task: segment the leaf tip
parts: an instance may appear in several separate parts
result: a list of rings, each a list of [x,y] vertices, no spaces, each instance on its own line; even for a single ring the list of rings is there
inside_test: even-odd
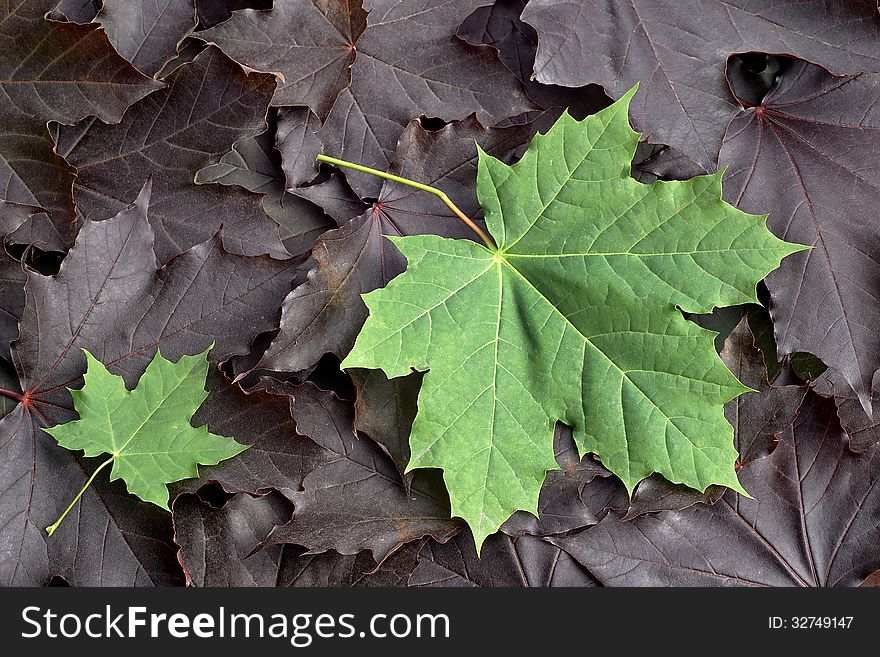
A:
[[[474,540],[477,558],[480,559],[481,557],[481,551],[484,544],[489,535],[495,532],[479,532],[471,525],[471,530]]]
[[[636,81],[634,85],[622,95],[620,100],[626,99],[627,105],[638,91],[640,85],[640,81]]]
[[[748,493],[743,486],[739,482],[735,477],[735,485],[729,485],[728,487],[730,488],[740,495],[751,500],[756,499]]]

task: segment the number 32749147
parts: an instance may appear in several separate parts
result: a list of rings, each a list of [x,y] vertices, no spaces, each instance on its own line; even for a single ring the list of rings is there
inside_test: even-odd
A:
[[[768,618],[768,627],[771,629],[849,629],[853,622],[854,617],[850,616],[794,616],[786,618],[777,616],[772,616]]]

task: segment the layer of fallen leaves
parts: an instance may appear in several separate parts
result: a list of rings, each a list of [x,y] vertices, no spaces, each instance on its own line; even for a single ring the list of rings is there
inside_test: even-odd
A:
[[[880,20],[876,0],[837,3],[727,0],[116,0],[35,0],[0,6],[0,397],[0,584],[298,586],[876,585],[880,568],[880,408],[880,255],[876,212],[880,199]],[[779,238],[815,247],[786,259],[761,290],[763,303],[690,318],[720,333],[715,345],[733,374],[755,391],[730,402],[724,410],[734,428],[740,481],[754,500],[715,486],[701,494],[650,476],[629,497],[621,483],[590,456],[580,460],[568,427],[557,426],[554,452],[560,469],[547,475],[535,516],[520,511],[485,541],[478,560],[472,536],[452,517],[439,471],[406,469],[421,374],[389,380],[379,371],[339,369],[368,313],[360,297],[400,274],[406,263],[386,236],[427,234],[473,238],[436,198],[401,185],[313,164],[319,151],[438,186],[479,221],[475,189],[477,146],[509,164],[565,109],[578,119],[607,106],[640,81],[631,119],[643,136],[632,170],[638,180],[680,179],[726,167],[724,198],[748,213],[769,213],[768,226]],[[44,532],[100,463],[59,447],[42,429],[76,418],[68,388],[81,386],[87,349],[132,387],[158,350],[170,359],[202,352],[213,344],[207,397],[192,422],[252,448],[171,488],[171,514],[136,499],[102,473],[51,539]]]

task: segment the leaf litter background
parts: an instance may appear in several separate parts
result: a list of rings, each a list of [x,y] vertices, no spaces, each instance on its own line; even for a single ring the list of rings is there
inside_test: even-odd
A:
[[[743,585],[859,586],[880,569],[880,410],[874,407],[880,383],[878,204],[880,200],[880,14],[875,0],[768,2],[731,0],[273,0],[35,0],[0,5],[0,328],[0,532],[0,581],[5,585],[452,586]],[[592,458],[579,460],[568,429],[558,426],[554,449],[561,470],[549,473],[541,494],[539,518],[520,512],[488,539],[478,560],[471,535],[452,518],[438,471],[404,472],[420,374],[389,381],[379,372],[338,369],[367,315],[359,295],[387,284],[406,264],[384,235],[471,237],[434,197],[388,181],[312,164],[319,151],[436,185],[475,217],[476,147],[511,163],[565,108],[578,119],[604,107],[639,81],[630,119],[643,136],[632,174],[642,181],[685,178],[726,166],[724,198],[748,213],[766,213],[776,236],[816,247],[787,258],[759,289],[764,306],[738,307],[690,319],[719,332],[716,345],[731,371],[757,392],[734,399],[725,410],[735,432],[740,480],[754,500],[714,487],[699,495],[652,476],[628,499],[622,485]],[[159,347],[167,359],[200,352],[213,344],[207,399],[192,421],[254,447],[173,487],[170,515],[100,478],[50,540],[44,532],[100,462],[63,449],[40,429],[75,418],[67,387],[81,385],[87,349],[133,386]]]

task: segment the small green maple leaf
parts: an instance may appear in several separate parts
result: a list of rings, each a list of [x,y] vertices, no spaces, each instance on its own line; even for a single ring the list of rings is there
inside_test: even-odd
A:
[[[102,363],[86,350],[87,368],[82,389],[70,389],[80,419],[45,429],[61,446],[71,450],[82,450],[87,458],[109,453],[111,457],[99,466],[64,513],[47,531],[51,535],[98,473],[112,463],[110,482],[123,478],[129,492],[168,511],[169,493],[167,484],[188,478],[198,477],[198,465],[213,465],[237,455],[249,447],[229,438],[210,433],[205,425],[194,429],[189,420],[207,396],[205,385],[208,368],[207,355],[211,348],[195,356],[183,356],[175,363],[163,358],[158,351],[133,390],[128,392],[122,377],[111,374]]]
[[[714,334],[685,319],[680,312],[707,313],[714,307],[756,302],[755,285],[791,253],[807,248],[779,240],[766,229],[766,217],[743,213],[721,199],[722,172],[681,182],[639,183],[629,175],[639,135],[628,125],[627,110],[635,88],[610,107],[579,122],[565,113],[545,135],[536,136],[523,158],[511,167],[479,151],[477,194],[496,247],[432,236],[392,238],[409,263],[406,271],[383,288],[364,295],[370,314],[342,367],[381,368],[390,378],[427,370],[419,396],[419,409],[410,437],[412,455],[409,468],[442,468],[454,514],[467,520],[478,546],[517,509],[537,514],[539,492],[547,471],[557,468],[553,452],[553,428],[558,420],[571,426],[581,454],[592,452],[632,490],[638,482],[653,473],[700,490],[717,483],[744,492],[736,477],[733,431],[723,414],[724,404],[747,390],[724,365],[713,347]]]

